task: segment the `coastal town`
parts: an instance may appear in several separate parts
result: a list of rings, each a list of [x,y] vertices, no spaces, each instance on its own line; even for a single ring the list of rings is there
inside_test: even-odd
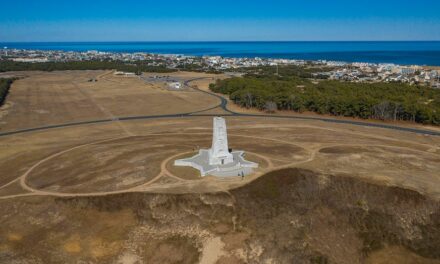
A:
[[[440,1],[380,0],[359,1],[299,0],[271,1],[148,1],[130,0],[84,1],[4,1],[0,22],[0,264],[285,264],[440,264]]]
[[[141,62],[149,66],[156,67],[162,67],[170,69],[179,69],[226,72],[231,71],[239,71],[240,69],[264,67],[280,67],[288,65],[294,65],[315,69],[311,74],[311,78],[316,79],[326,79],[353,82],[373,83],[376,82],[396,82],[407,83],[411,85],[422,85],[438,89],[440,89],[440,68],[427,66],[415,65],[400,65],[389,63],[372,63],[350,62],[319,60],[315,61],[292,59],[270,58],[237,58],[217,56],[193,56],[174,54],[155,54],[140,52],[129,53],[127,52],[106,52],[93,50],[87,51],[28,50],[26,49],[11,49],[6,47],[0,50],[0,60],[6,60],[25,63],[63,62],[80,61],[119,61],[125,63],[130,63]]]

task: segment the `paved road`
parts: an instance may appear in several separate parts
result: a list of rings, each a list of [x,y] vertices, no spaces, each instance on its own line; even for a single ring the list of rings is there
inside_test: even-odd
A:
[[[256,117],[259,118],[269,118],[305,120],[312,120],[332,123],[345,124],[368,127],[373,127],[394,130],[407,132],[425,135],[440,136],[440,132],[430,130],[406,127],[397,126],[385,124],[364,122],[329,118],[312,117],[302,116],[286,116],[257,114],[251,114],[239,113],[232,111],[227,108],[228,101],[224,97],[204,90],[196,89],[198,91],[217,97],[220,101],[219,105],[206,109],[198,111],[182,113],[161,115],[150,115],[136,116],[120,117],[105,119],[76,122],[53,125],[31,128],[4,132],[0,132],[0,137],[19,134],[29,132],[48,130],[49,129],[62,128],[74,126],[103,123],[117,121],[122,121],[155,119],[178,118],[185,118],[208,117],[219,116],[215,114],[203,114],[203,112],[219,107],[228,113],[226,116]],[[207,77],[201,77],[188,80],[183,83],[188,87],[190,82],[203,79]]]

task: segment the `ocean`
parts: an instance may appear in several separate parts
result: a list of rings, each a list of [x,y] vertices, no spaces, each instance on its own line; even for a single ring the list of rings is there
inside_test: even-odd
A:
[[[77,51],[95,50],[113,52],[144,52],[162,54],[177,54],[201,56],[206,55],[217,55],[227,57],[250,57],[316,60],[328,60],[352,62],[391,63],[406,65],[423,65],[440,66],[440,41],[355,41],[290,41],[288,42],[52,42],[0,43],[1,47],[24,49]]]

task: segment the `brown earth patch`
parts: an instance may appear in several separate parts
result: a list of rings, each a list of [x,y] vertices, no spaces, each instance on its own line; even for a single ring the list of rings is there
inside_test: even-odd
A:
[[[192,243],[190,239],[178,236],[174,236],[163,240],[151,239],[144,245],[142,256],[144,260],[153,263],[169,263],[171,264],[176,263],[188,264],[197,263],[200,257],[200,253],[197,247]]]
[[[117,190],[126,189],[145,183],[157,176],[160,172],[160,164],[169,155],[182,148],[173,144],[164,145],[150,137],[135,137],[82,147],[63,154],[52,159],[42,164],[33,170],[28,176],[26,180],[28,185],[35,189],[56,192],[84,192],[111,191]]]
[[[334,147],[329,147],[323,148],[319,150],[320,153],[331,154],[351,154],[362,153],[373,152],[366,147],[350,146],[336,146]]]
[[[19,181],[17,180],[9,185],[0,189],[0,196],[6,196],[13,195],[29,193],[21,187]]]

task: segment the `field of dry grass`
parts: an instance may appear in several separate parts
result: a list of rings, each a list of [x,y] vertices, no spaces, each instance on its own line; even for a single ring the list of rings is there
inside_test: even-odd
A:
[[[7,106],[0,109],[0,131],[5,131],[49,125],[101,119],[110,119],[115,117],[148,115],[171,114],[198,111],[217,105],[217,100],[208,95],[191,91],[170,91],[162,88],[158,85],[151,85],[136,77],[130,78],[113,76],[112,72],[92,71],[68,71],[66,72],[29,72],[28,77],[14,82],[7,101]],[[195,78],[183,74],[182,79]],[[92,78],[96,78],[98,82],[87,82]]]
[[[233,116],[226,117],[230,148],[248,151],[247,159],[260,163],[259,169],[244,179],[237,177],[226,180],[213,177],[200,177],[195,170],[171,166],[175,159],[191,155],[200,148],[210,148],[213,118],[205,115],[168,118],[118,121],[42,130],[0,137],[0,207],[2,211],[0,235],[0,262],[47,263],[142,263],[150,261],[161,263],[403,263],[440,263],[440,137],[379,128],[330,123],[312,120]],[[8,103],[7,113],[0,118],[1,130],[6,131],[46,125],[104,118],[109,116],[153,115],[203,110],[219,104],[219,99],[197,91],[170,91],[134,78],[115,77],[104,72],[55,72],[51,73],[28,73],[29,77],[15,82]],[[176,73],[176,77],[189,80],[204,74]],[[209,78],[192,83],[206,90]],[[97,77],[99,82],[89,83],[86,79]]]

